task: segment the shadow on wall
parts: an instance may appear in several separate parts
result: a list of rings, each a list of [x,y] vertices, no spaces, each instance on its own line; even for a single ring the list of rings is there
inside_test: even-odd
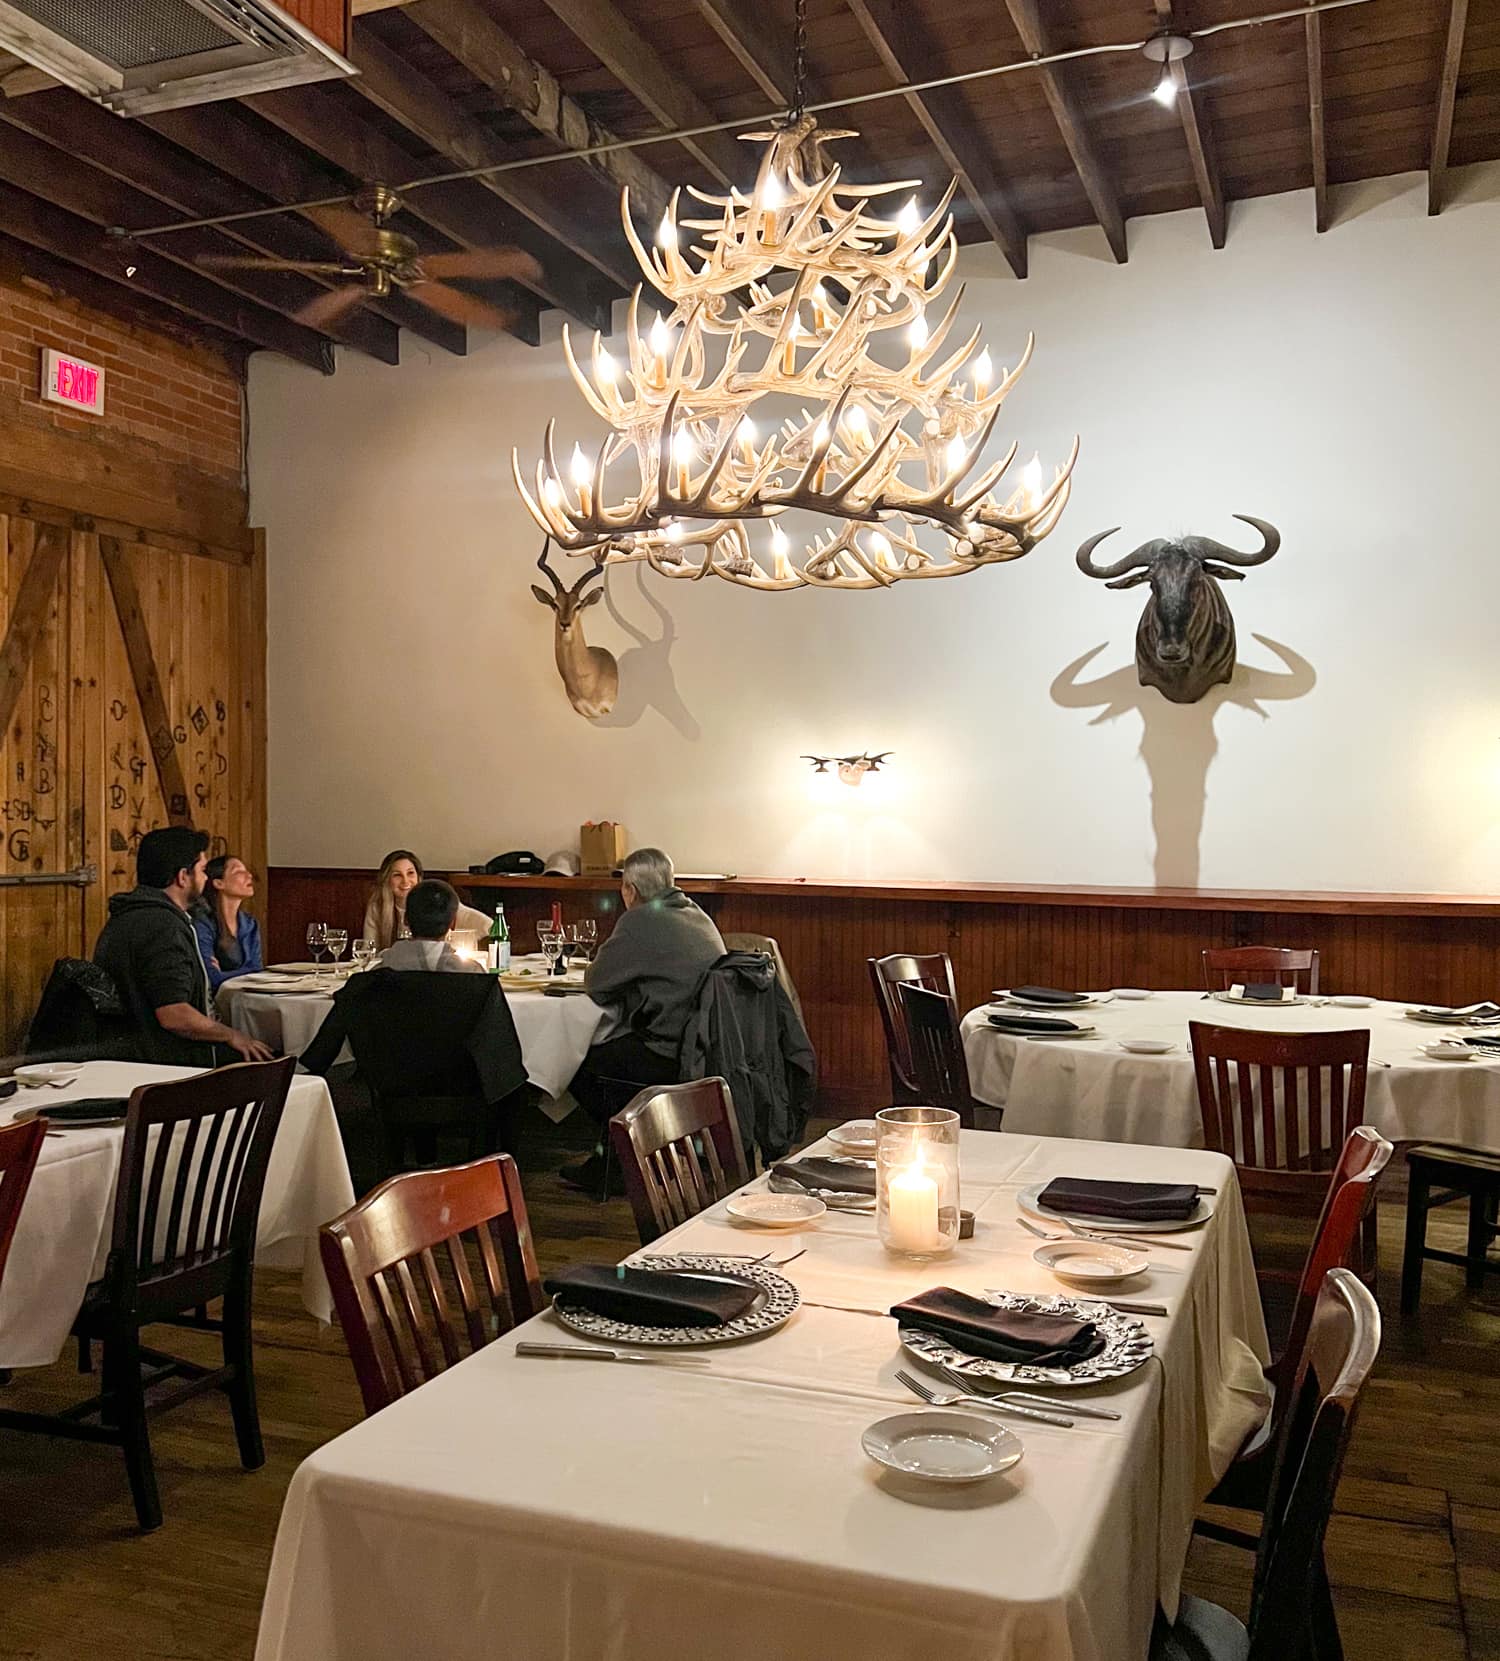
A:
[[[1089,725],[1097,725],[1133,713],[1141,717],[1142,731],[1139,751],[1151,781],[1152,826],[1155,840],[1154,877],[1157,886],[1197,886],[1200,867],[1200,841],[1206,802],[1208,773],[1218,749],[1215,722],[1219,709],[1232,704],[1270,719],[1262,703],[1300,698],[1312,692],[1317,680],[1313,666],[1289,648],[1259,634],[1252,636],[1286,663],[1286,673],[1236,664],[1231,683],[1215,687],[1194,705],[1173,704],[1154,689],[1139,684],[1135,663],[1088,682],[1077,678],[1106,645],[1095,647],[1062,670],[1050,687],[1051,700],[1064,709],[1100,709]]]
[[[651,639],[627,620],[618,608],[614,588],[607,584],[605,604],[611,618],[636,644],[619,654],[619,691],[610,714],[597,718],[593,724],[602,728],[634,727],[648,708],[654,708],[683,737],[693,742],[701,737],[701,727],[684,702],[676,686],[670,656],[675,640],[675,621],[668,610],[646,585],[643,565],[634,566],[636,593],[655,614],[660,625],[659,638]]]

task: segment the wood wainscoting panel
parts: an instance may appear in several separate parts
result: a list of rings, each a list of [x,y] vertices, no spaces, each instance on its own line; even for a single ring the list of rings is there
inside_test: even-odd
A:
[[[1322,989],[1425,1002],[1459,1003],[1500,994],[1500,901],[1487,897],[1329,894],[1320,912],[1317,896],[1161,891],[1154,906],[1140,890],[1068,892],[984,884],[865,884],[741,880],[683,884],[724,929],[776,937],[798,989],[820,1066],[823,1101],[836,1110],[883,1106],[889,1090],[883,1039],[865,960],[895,952],[949,952],[964,1008],[984,1002],[993,989],[1027,983],[1082,988],[1194,988],[1202,985],[1201,952],[1205,947],[1257,943],[1319,948]],[[275,960],[305,957],[303,931],[311,919],[348,927],[356,938],[374,873],[370,870],[275,868],[267,949]],[[486,911],[503,897],[517,950],[535,950],[535,924],[561,899],[568,920],[594,915],[603,938],[620,910],[616,884],[605,879],[486,879],[454,874],[451,879],[470,902]]]

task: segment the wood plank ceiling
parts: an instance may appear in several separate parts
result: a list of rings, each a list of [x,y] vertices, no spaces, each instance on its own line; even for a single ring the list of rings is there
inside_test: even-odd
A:
[[[396,363],[401,328],[454,353],[466,350],[466,329],[398,292],[315,328],[295,316],[337,277],[200,267],[202,255],[262,253],[285,259],[329,258],[331,245],[314,220],[293,211],[123,246],[104,232],[342,195],[375,178],[390,183],[722,121],[756,122],[788,102],[791,86],[792,0],[354,0],[353,78],[123,121],[13,60],[0,63],[0,271],[27,270],[131,316],[332,368],[332,342]],[[1251,0],[809,0],[809,101],[891,92],[827,122],[859,127],[845,164],[865,176],[960,179],[956,209],[962,240],[994,240],[1017,275],[1025,276],[1030,235],[1096,225],[1102,252],[1128,259],[1130,218],[1196,207],[1215,248],[1232,233],[1235,200],[1313,186],[1316,229],[1336,228],[1339,184],[1426,169],[1433,214],[1453,197],[1452,168],[1500,157],[1500,2],[1483,0],[1385,0],[1202,38],[1182,65],[1175,109],[1149,97],[1160,71],[1136,52],[1101,55],[929,91],[900,90],[942,75],[1142,37],[1160,28],[1200,29],[1271,8]],[[511,315],[511,333],[534,344],[545,307],[607,329],[610,305],[636,278],[617,214],[620,187],[627,184],[640,221],[653,224],[673,185],[748,183],[750,152],[729,133],[712,134],[411,191],[396,225],[429,253],[514,242],[538,262],[535,280],[466,285]]]

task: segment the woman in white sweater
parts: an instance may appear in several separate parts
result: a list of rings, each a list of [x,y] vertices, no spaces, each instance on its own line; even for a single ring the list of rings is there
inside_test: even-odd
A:
[[[396,849],[386,855],[380,867],[365,910],[363,936],[374,943],[378,951],[383,951],[397,940],[411,936],[405,920],[406,896],[426,875],[421,861],[408,850]],[[481,936],[487,932],[491,921],[485,914],[471,907],[460,904],[453,929],[472,930]]]

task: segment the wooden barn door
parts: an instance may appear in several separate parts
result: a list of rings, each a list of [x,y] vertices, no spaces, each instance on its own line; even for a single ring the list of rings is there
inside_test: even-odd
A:
[[[0,1053],[16,1048],[54,958],[88,955],[106,916],[108,896],[133,885],[135,851],[146,830],[170,823],[191,823],[211,834],[211,853],[232,851],[264,870],[263,697],[264,653],[263,575],[260,557],[141,543],[14,514],[0,515],[5,559],[0,575],[0,699],[4,845],[0,870]],[[60,879],[90,867],[93,880],[68,882]]]

